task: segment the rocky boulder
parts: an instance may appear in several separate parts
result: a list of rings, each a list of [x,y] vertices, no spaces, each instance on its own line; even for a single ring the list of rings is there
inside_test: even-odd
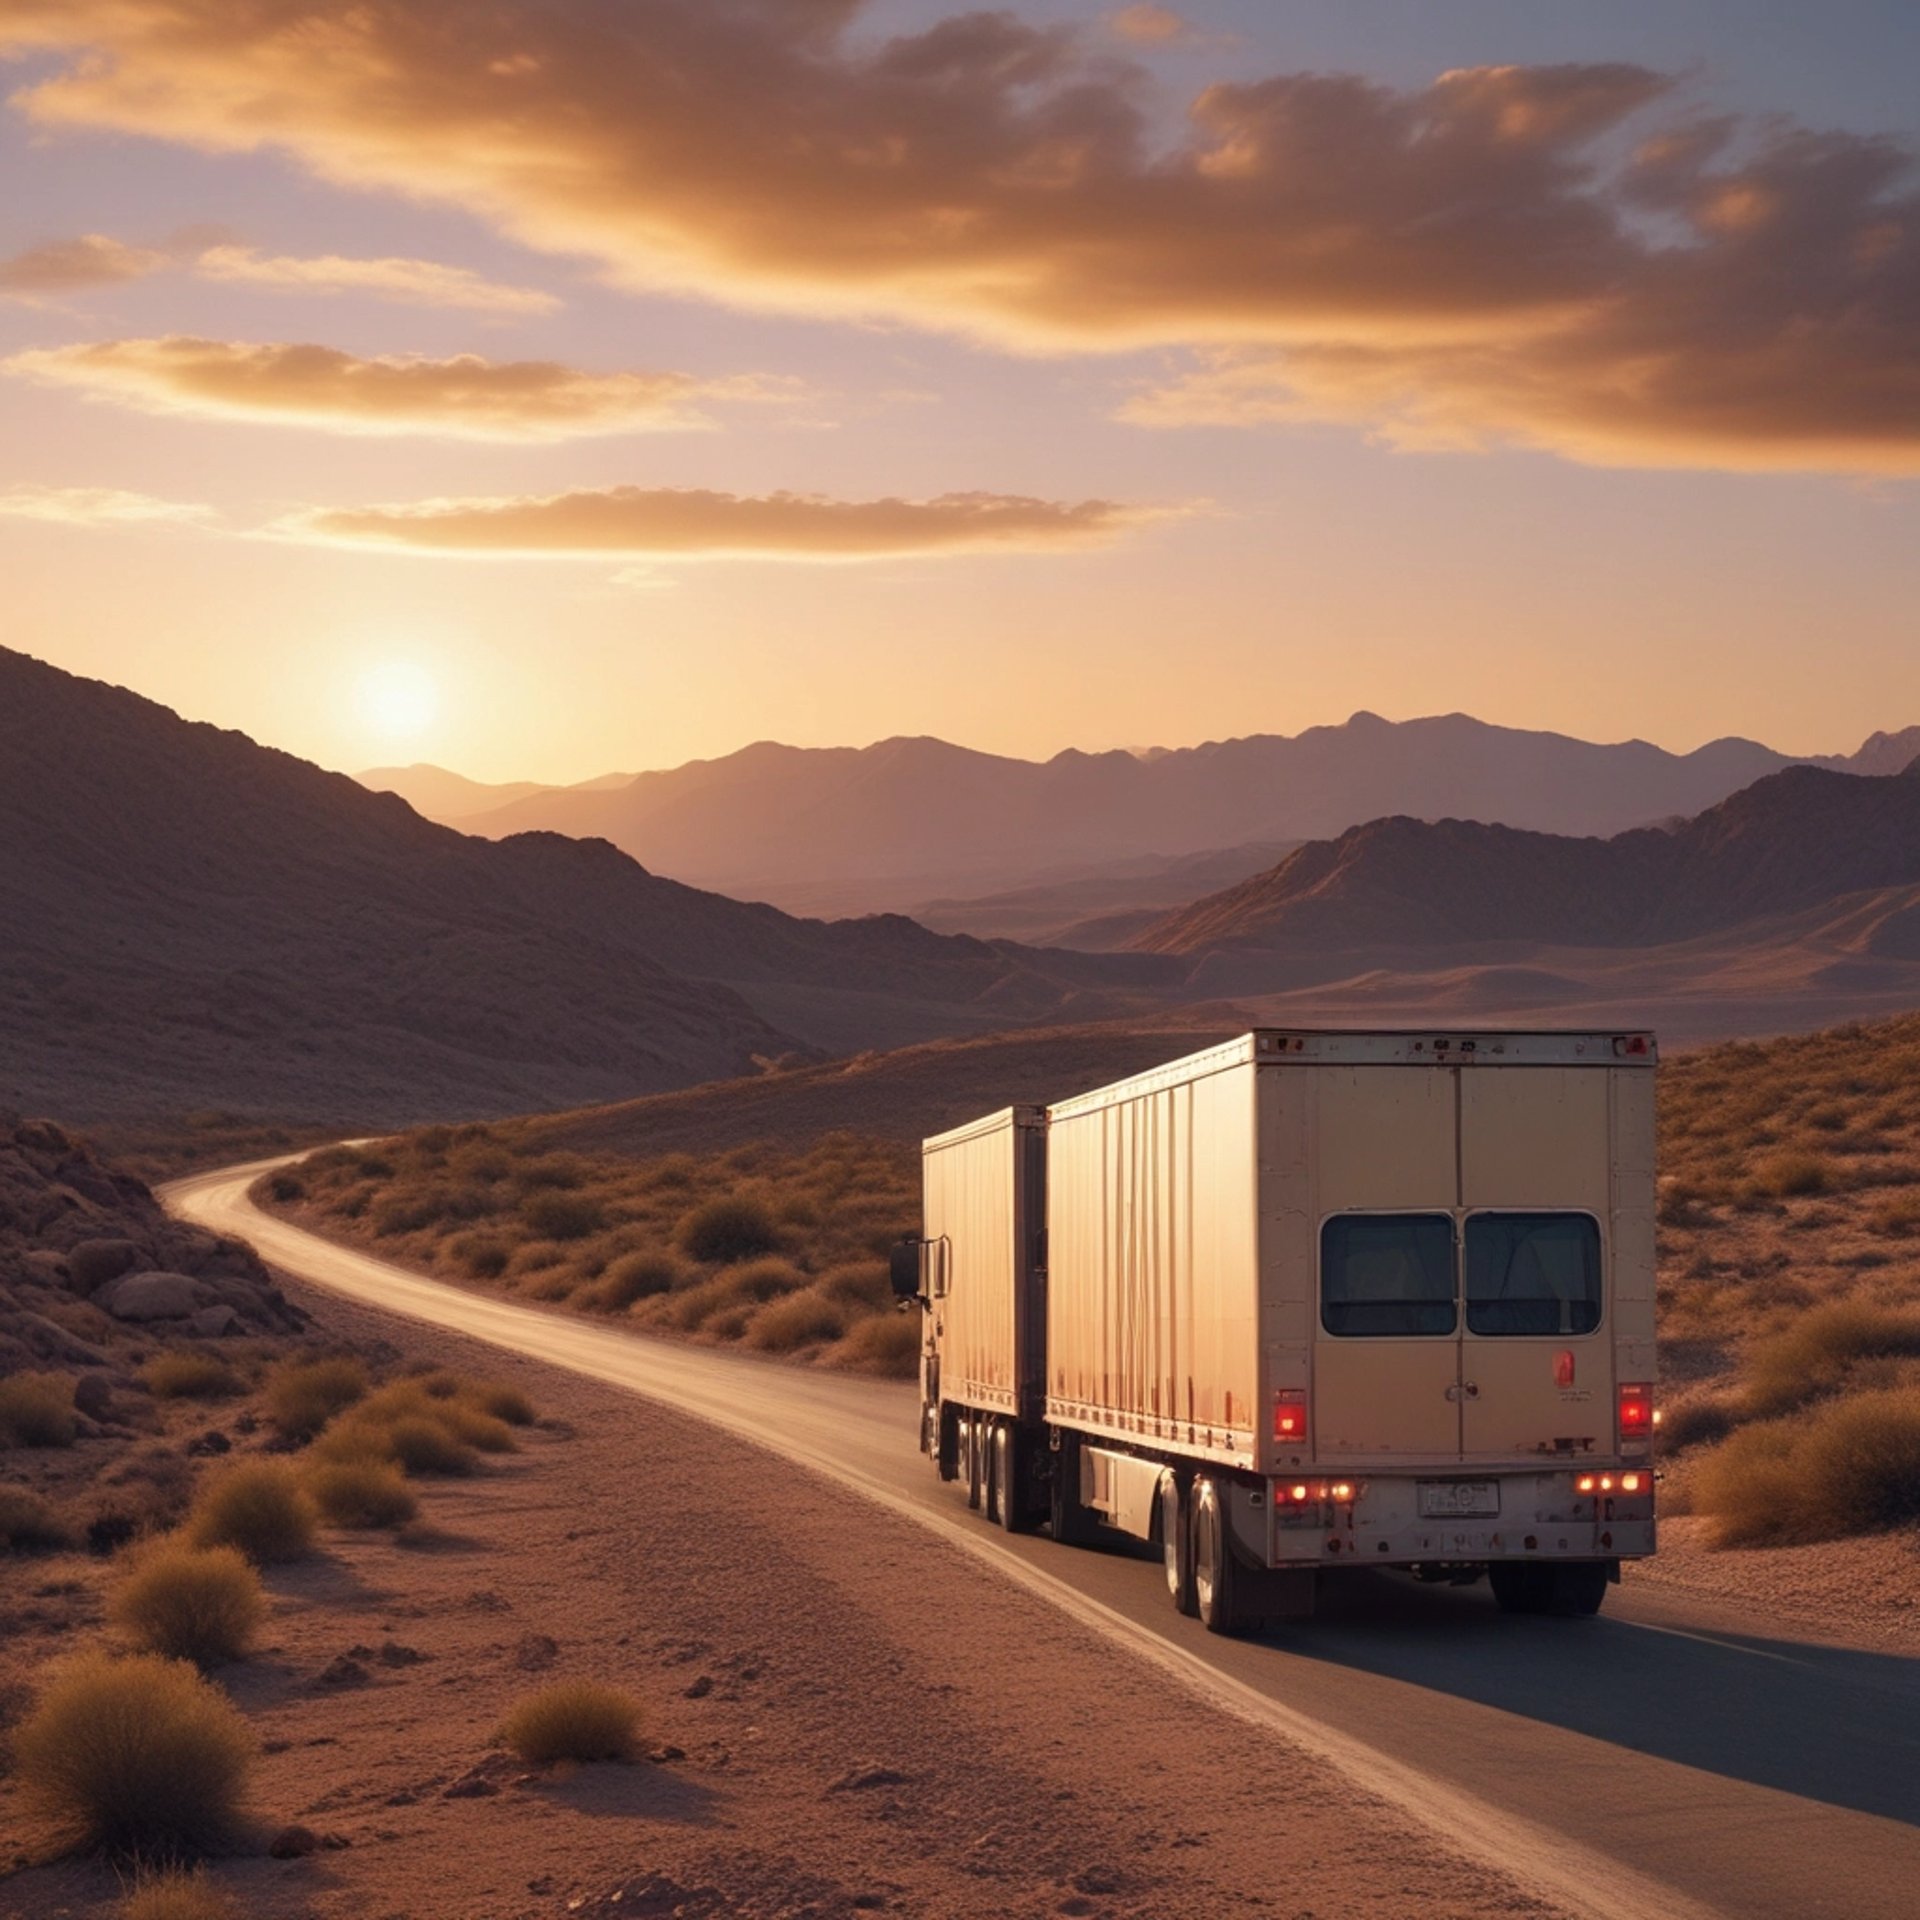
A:
[[[209,1291],[191,1276],[168,1271],[149,1271],[125,1275],[109,1283],[94,1296],[94,1303],[115,1318],[125,1321],[142,1322],[185,1319],[212,1302]]]

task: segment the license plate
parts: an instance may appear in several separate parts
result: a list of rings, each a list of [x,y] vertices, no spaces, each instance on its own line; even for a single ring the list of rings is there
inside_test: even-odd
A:
[[[1473,1518],[1496,1517],[1500,1511],[1498,1483],[1489,1481],[1423,1482],[1418,1487],[1418,1511],[1422,1518]]]

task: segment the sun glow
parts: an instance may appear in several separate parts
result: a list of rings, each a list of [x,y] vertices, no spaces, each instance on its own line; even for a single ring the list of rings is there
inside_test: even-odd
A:
[[[391,740],[410,740],[425,732],[439,715],[440,691],[432,675],[413,662],[392,661],[370,669],[360,678],[359,703],[362,717],[370,729]]]

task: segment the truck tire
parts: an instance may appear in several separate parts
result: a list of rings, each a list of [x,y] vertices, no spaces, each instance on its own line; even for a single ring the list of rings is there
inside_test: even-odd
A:
[[[1489,1585],[1500,1611],[1519,1614],[1537,1614],[1545,1611],[1550,1567],[1537,1563],[1513,1562],[1492,1562],[1488,1568]]]
[[[1204,1474],[1193,1481],[1189,1495],[1192,1576],[1197,1616],[1209,1631],[1224,1635],[1238,1635],[1250,1625],[1242,1605],[1240,1570],[1232,1550],[1225,1511],[1218,1482]]]
[[[1015,1534],[1029,1531],[1032,1523],[1027,1467],[1027,1440],[1021,1429],[1011,1423],[1004,1422],[995,1428],[993,1462],[997,1507],[994,1517],[1005,1532]]]
[[[961,1426],[962,1458],[967,1490],[967,1503],[970,1510],[980,1510],[984,1499],[984,1447],[982,1443],[982,1423],[975,1415],[964,1415]]]
[[[1079,1458],[1077,1446],[1071,1437],[1063,1437],[1054,1457],[1050,1487],[1050,1526],[1055,1543],[1076,1546],[1093,1545],[1097,1539],[1097,1523],[1091,1511],[1082,1504],[1079,1497]]]
[[[1193,1542],[1190,1529],[1188,1505],[1177,1477],[1170,1471],[1162,1475],[1158,1495],[1158,1523],[1160,1528],[1165,1576],[1170,1599],[1178,1613],[1190,1616],[1195,1613]]]
[[[1004,1467],[1004,1427],[997,1420],[983,1420],[981,1424],[982,1480],[982,1510],[988,1523],[995,1526],[1001,1525],[1006,1496],[1005,1484],[1002,1476]]]
[[[1559,1617],[1588,1617],[1599,1613],[1606,1597],[1610,1571],[1608,1561],[1562,1561],[1551,1566],[1543,1611]]]

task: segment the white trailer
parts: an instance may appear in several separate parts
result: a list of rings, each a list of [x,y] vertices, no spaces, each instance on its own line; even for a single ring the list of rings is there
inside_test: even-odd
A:
[[[1006,1526],[1050,1521],[1056,1538],[1080,1542],[1118,1532],[1160,1545],[1174,1602],[1221,1631],[1308,1611],[1325,1572],[1357,1566],[1408,1568],[1430,1579],[1490,1578],[1500,1605],[1516,1612],[1592,1613],[1623,1560],[1654,1550],[1654,1042],[1649,1034],[1262,1031],[1036,1113],[1003,1115],[928,1142],[925,1238],[896,1271],[926,1307],[922,1447]]]

